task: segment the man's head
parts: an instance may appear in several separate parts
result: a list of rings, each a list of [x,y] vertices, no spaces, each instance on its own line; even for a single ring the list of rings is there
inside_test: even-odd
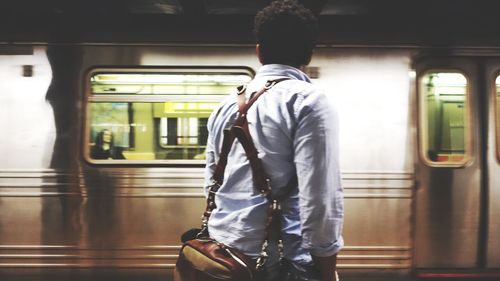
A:
[[[263,64],[273,64],[271,63],[285,64],[297,67],[308,64],[311,58],[313,49],[316,42],[318,31],[318,23],[312,12],[305,8],[294,0],[279,0],[271,3],[256,15],[254,30],[258,46],[259,58]]]

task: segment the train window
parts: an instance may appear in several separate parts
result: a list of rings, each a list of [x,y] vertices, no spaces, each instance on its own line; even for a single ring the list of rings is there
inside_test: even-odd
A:
[[[496,108],[495,106],[496,118],[496,134],[497,154],[497,158],[500,162],[500,75],[496,77],[495,86],[495,100]]]
[[[208,133],[206,126],[210,114],[227,95],[235,91],[236,87],[250,81],[253,74],[249,69],[227,69],[221,70],[205,69],[170,70],[162,72],[143,70],[132,71],[128,70],[95,70],[89,76],[89,92],[87,100],[87,111],[86,140],[84,151],[87,160],[93,163],[143,163],[147,162],[188,163],[196,163],[196,160],[203,160]]]
[[[463,166],[470,160],[470,149],[468,149],[470,143],[468,131],[470,127],[468,110],[469,106],[467,97],[468,93],[468,89],[467,78],[462,74],[458,72],[448,72],[430,71],[421,76],[419,88],[420,102],[421,156],[430,166]]]

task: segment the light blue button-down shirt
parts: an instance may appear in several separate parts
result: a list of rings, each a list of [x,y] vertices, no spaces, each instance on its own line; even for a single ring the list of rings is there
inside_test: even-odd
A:
[[[338,120],[336,111],[323,92],[310,83],[310,79],[301,70],[285,65],[272,64],[262,66],[247,88],[247,97],[262,88],[266,81],[283,77],[292,78],[279,83],[262,95],[250,109],[247,115],[250,131],[264,167],[271,180],[274,195],[288,194],[282,205],[283,213],[282,228],[285,258],[303,264],[311,263],[311,254],[320,257],[330,256],[338,252],[343,246],[342,232],[343,216],[343,192],[339,167],[338,140]],[[211,216],[209,222],[209,232],[211,237],[225,244],[238,249],[253,257],[258,257],[266,233],[265,222],[267,215],[267,200],[254,189],[250,165],[242,146],[235,140],[229,155],[223,183],[216,196],[216,207]],[[223,139],[223,130],[230,127],[236,118],[238,107],[236,93],[227,99],[218,110],[213,113],[208,122],[207,164],[205,176],[206,186],[210,186]],[[277,261],[277,255],[275,249],[268,263],[271,264]]]

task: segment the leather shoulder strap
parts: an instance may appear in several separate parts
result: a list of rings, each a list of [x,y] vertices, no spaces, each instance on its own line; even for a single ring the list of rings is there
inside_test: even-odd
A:
[[[246,91],[245,87],[239,88],[238,98],[239,100],[239,114],[233,126],[229,129],[225,129],[221,151],[213,177],[213,183],[209,188],[206,209],[202,218],[202,230],[198,236],[208,236],[208,220],[213,210],[217,207],[215,203],[215,196],[223,183],[224,177],[224,173],[227,163],[227,158],[235,138],[237,138],[242,145],[246,153],[250,163],[254,185],[262,195],[266,196],[271,203],[272,201],[270,180],[263,168],[262,161],[258,158],[258,154],[248,128],[248,122],[246,117],[248,110],[255,102],[259,97],[276,84],[290,78],[283,78],[276,80],[268,81],[263,88],[256,93],[248,102],[245,102],[245,95]],[[272,219],[271,213],[265,227],[269,230]]]
[[[255,186],[262,186],[267,181],[264,179],[255,179],[255,172],[264,171],[259,165],[262,166],[260,160],[256,160],[257,156],[257,152],[248,129],[247,113],[250,108],[257,100],[264,93],[278,83],[290,79],[288,78],[281,78],[279,79],[267,81],[265,86],[257,92],[246,103],[246,86],[242,86],[238,87],[238,98],[239,114],[231,129],[224,129],[224,134],[223,143],[221,148],[221,152],[213,177],[214,182],[216,182],[220,185],[222,185],[224,178],[224,173],[227,162],[227,157],[230,151],[235,138],[239,140],[246,152],[252,168]]]

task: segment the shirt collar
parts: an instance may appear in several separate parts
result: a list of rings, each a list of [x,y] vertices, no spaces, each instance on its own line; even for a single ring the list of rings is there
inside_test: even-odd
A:
[[[280,64],[266,64],[259,68],[257,72],[256,77],[257,78],[265,76],[276,76],[287,77],[311,83],[310,79],[305,73],[298,69],[294,67],[286,65]]]

